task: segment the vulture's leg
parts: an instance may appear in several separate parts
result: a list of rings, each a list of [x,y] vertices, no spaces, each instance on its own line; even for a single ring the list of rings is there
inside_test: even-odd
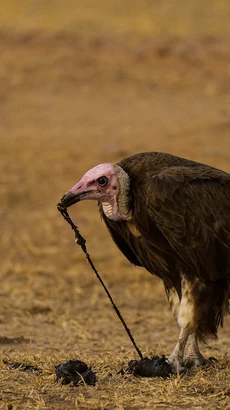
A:
[[[199,350],[197,336],[194,334],[196,333],[193,333],[189,335],[188,342],[188,348],[186,356],[184,360],[187,367],[195,366],[196,367],[204,365],[206,362],[205,358],[203,356],[200,352]]]
[[[177,292],[175,288],[165,288],[165,289],[169,304],[172,310],[174,316],[177,321],[177,319],[180,303],[180,300]]]
[[[169,361],[174,370],[179,373],[183,373],[185,370],[183,360],[185,346],[189,336],[189,332],[186,328],[182,328],[180,332],[179,338],[177,343],[172,353],[169,358]],[[172,309],[174,315],[177,321],[178,321],[178,316],[180,308],[180,300],[177,292],[175,288],[166,291],[168,297],[169,303]]]
[[[185,370],[183,362],[183,358],[185,346],[188,338],[187,332],[183,329],[181,329],[178,341],[172,353],[169,358],[169,361],[174,370],[179,373],[183,373]],[[177,292],[175,288],[167,289],[166,287],[166,294],[175,319],[178,320],[178,314],[180,306],[180,299]]]
[[[187,328],[182,328],[179,335],[179,338],[175,347],[172,353],[169,357],[169,362],[174,370],[178,373],[183,373],[185,370],[184,364],[183,360],[185,347],[190,333]]]
[[[193,325],[194,321],[194,303],[191,284],[184,275],[181,275],[181,298],[177,294],[177,299],[176,296],[175,290],[171,289],[168,293],[169,302],[172,307],[175,316],[178,324],[181,330],[180,331],[179,338],[175,347],[172,353],[169,358],[169,361],[175,371],[180,372],[184,372],[184,353],[186,344],[189,337],[194,331]],[[194,347],[196,345],[193,343]]]

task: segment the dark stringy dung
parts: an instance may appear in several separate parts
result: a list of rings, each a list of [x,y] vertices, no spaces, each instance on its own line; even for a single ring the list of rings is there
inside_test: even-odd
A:
[[[58,211],[62,214],[63,218],[67,221],[73,230],[75,234],[76,242],[81,248],[83,252],[84,252],[89,263],[97,278],[101,284],[105,291],[115,311],[125,330],[140,358],[141,359],[143,359],[143,356],[134,339],[125,321],[116,305],[113,300],[113,299],[95,267],[87,250],[86,245],[86,241],[82,236],[79,231],[76,225],[74,224],[69,215],[66,208],[63,208],[62,204],[60,202],[57,206]]]

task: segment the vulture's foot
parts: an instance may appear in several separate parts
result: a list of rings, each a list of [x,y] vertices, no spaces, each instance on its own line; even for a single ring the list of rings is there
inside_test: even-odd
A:
[[[185,364],[187,368],[194,367],[199,367],[204,365],[208,363],[208,360],[205,359],[201,353],[195,355],[191,354],[186,355],[185,359],[184,360]]]
[[[199,349],[197,337],[195,333],[193,333],[189,335],[188,340],[188,344],[187,342],[188,347],[186,356],[184,360],[186,367],[190,368],[191,367],[199,367],[204,365],[208,362],[207,361],[200,352]]]
[[[199,354],[201,355],[195,357],[190,355],[186,355],[185,359],[184,360],[185,364],[187,368],[195,367],[199,367],[208,365],[212,365],[213,363],[217,361],[217,359],[213,357],[211,357],[207,359],[204,358],[202,354]]]
[[[171,367],[173,372],[176,374],[182,374],[186,373],[186,368],[183,361],[182,360],[178,360],[178,357],[177,357],[172,354],[172,355],[169,356],[168,361]]]

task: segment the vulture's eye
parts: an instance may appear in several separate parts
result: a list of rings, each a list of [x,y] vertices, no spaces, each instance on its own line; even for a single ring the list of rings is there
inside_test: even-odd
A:
[[[99,177],[97,180],[98,185],[102,187],[106,186],[108,182],[108,178],[105,176],[101,176],[103,177]]]

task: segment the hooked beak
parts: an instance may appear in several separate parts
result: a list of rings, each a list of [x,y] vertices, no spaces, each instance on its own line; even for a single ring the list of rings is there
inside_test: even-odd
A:
[[[69,190],[69,191],[65,193],[63,197],[61,198],[61,202],[57,204],[57,207],[63,209],[65,209],[80,201],[86,196],[88,192],[87,191],[83,192],[75,193],[71,191],[73,190]]]
[[[65,209],[82,200],[87,199],[96,199],[95,195],[97,194],[95,189],[87,187],[86,183],[85,185],[83,178],[74,186],[67,192],[64,195],[61,199],[61,202],[57,204],[58,209]]]
[[[57,205],[62,208],[67,208],[72,205],[80,201],[80,197],[72,192],[70,189],[69,191],[65,193],[61,199],[61,202]]]

